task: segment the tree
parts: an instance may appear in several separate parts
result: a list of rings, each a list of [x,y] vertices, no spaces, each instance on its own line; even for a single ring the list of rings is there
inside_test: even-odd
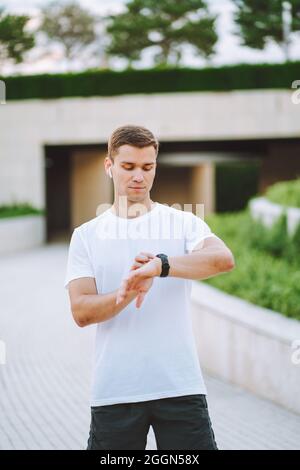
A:
[[[215,30],[216,16],[210,15],[205,0],[131,0],[126,5],[126,11],[116,15],[111,15],[106,18],[108,22],[106,31],[110,37],[110,43],[106,49],[108,56],[117,56],[128,59],[130,65],[141,58],[142,51],[156,45],[157,53],[153,56],[156,64],[163,64],[174,63],[178,65],[181,60],[183,51],[182,46],[189,44],[193,46],[196,53],[207,59],[213,55],[217,37]]]
[[[243,45],[256,49],[263,50],[269,41],[277,43],[282,49],[286,60],[289,60],[289,50],[292,34],[300,31],[300,0],[291,0],[287,1],[279,0],[233,0],[237,8],[234,16],[234,20],[238,28],[237,34],[241,37]]]
[[[22,62],[24,54],[35,45],[35,41],[33,33],[26,31],[27,24],[30,18],[25,15],[12,15],[4,13],[4,9],[0,9],[0,65],[4,63],[5,61],[10,60],[16,63]]]
[[[48,38],[49,42],[56,41],[64,47],[65,57],[68,59],[72,59],[79,56],[83,50],[85,48],[93,43],[96,39],[95,28],[95,16],[90,13],[75,2],[62,3],[57,1],[54,1],[45,7],[42,11],[42,22],[40,27],[40,31],[44,32]]]

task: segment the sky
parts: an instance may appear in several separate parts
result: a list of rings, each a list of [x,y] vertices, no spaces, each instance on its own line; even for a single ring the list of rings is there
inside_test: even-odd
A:
[[[216,54],[211,61],[211,65],[219,65],[239,63],[276,62],[282,62],[283,58],[283,54],[279,46],[273,44],[269,44],[265,51],[258,51],[239,45],[240,39],[233,34],[234,26],[232,18],[235,7],[230,0],[209,0],[210,11],[219,15],[217,22],[217,29],[219,40],[216,49]],[[38,49],[27,54],[27,63],[18,65],[8,65],[3,69],[4,73],[34,73],[63,71],[68,65],[60,59],[61,53],[61,48],[54,49],[50,53],[44,54],[40,54]],[[0,0],[0,5],[4,6],[8,12],[20,13],[25,13],[37,18],[39,7],[45,6],[50,0]],[[116,13],[122,11],[127,0],[77,0],[81,5],[93,12],[100,14]],[[204,59],[197,57],[193,54],[192,48],[186,47],[184,54],[184,65],[195,67],[200,67],[205,65]],[[295,60],[300,59],[300,35],[292,42],[291,53],[291,58]],[[151,66],[151,61],[152,53],[148,51],[143,54],[143,59],[138,68]],[[120,69],[124,67],[126,62],[120,59],[113,59],[110,64],[113,68]],[[72,66],[73,69],[78,70],[85,68],[85,64],[79,61],[75,61]],[[97,64],[91,63],[92,66]],[[34,19],[32,23],[34,26]]]

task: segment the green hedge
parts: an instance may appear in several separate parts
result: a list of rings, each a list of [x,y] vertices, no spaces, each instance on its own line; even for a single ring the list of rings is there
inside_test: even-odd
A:
[[[2,77],[6,84],[6,100],[14,100],[38,98],[48,99],[61,97],[88,96],[107,96],[136,93],[182,92],[197,91],[224,91],[242,89],[256,89],[277,88],[290,89],[293,81],[300,78],[300,61],[283,64],[242,64],[238,65],[199,69],[185,68],[156,68],[152,69],[116,71],[106,70],[90,70],[80,73],[50,74],[23,76]]]
[[[27,215],[36,215],[45,214],[45,211],[40,209],[35,208],[31,205],[28,203],[19,204],[15,203],[17,204],[5,205],[0,206],[0,219],[3,218],[7,218],[20,216]]]
[[[300,270],[300,259],[299,255],[300,251],[300,222],[291,236],[288,234],[287,225],[287,216],[285,211],[271,227],[266,227],[259,221],[252,221],[251,227],[251,231],[249,235],[249,242],[251,247],[270,254],[276,257],[282,258],[293,264],[298,265]]]
[[[300,208],[300,177],[295,180],[287,181],[275,183],[267,189],[264,196],[272,202],[282,205],[292,207],[296,207]]]
[[[252,220],[248,209],[239,213],[213,214],[206,217],[206,221],[214,232],[224,241],[231,250],[235,259],[235,268],[231,271],[203,281],[230,294],[231,294],[263,307],[280,312],[288,317],[292,317],[300,320],[300,263],[299,256],[287,258],[287,252],[292,249],[291,241],[286,241],[287,245],[285,254],[281,251],[278,232],[282,231],[282,218],[277,227],[277,234],[275,229],[272,237],[257,245],[259,227]],[[300,233],[295,236],[299,241]]]

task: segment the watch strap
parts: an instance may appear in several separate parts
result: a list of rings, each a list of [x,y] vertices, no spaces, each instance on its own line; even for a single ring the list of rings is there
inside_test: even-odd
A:
[[[161,277],[167,277],[169,273],[170,266],[169,264],[168,257],[166,254],[161,253],[156,255],[156,257],[158,257],[161,259],[162,263],[162,270],[160,276]]]

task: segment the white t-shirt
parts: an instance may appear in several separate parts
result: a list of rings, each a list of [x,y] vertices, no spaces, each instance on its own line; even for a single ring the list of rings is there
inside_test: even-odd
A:
[[[155,277],[151,289],[146,295],[140,309],[136,308],[134,300],[117,315],[96,325],[93,376],[90,405],[96,406],[120,403],[135,402],[200,393],[207,394],[198,358],[190,311],[191,280],[172,277]],[[99,295],[109,293],[119,288],[122,280],[128,273],[136,255],[143,251],[155,254],[164,253],[170,256],[179,256],[191,252],[196,245],[205,238],[216,235],[212,233],[208,225],[198,216],[157,202],[153,209],[135,218],[123,218],[116,215],[109,209],[98,216],[76,228],[72,235],[69,249],[65,288],[72,279],[84,277],[94,277]]]

